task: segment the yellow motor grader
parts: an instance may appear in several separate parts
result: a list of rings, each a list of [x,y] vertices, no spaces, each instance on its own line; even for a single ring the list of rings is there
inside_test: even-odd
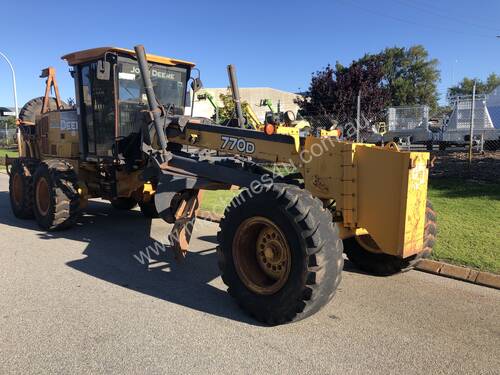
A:
[[[241,307],[258,320],[270,324],[281,324],[310,316],[331,300],[341,280],[344,252],[351,261],[367,272],[388,275],[410,268],[432,249],[436,232],[435,214],[426,199],[429,162],[429,153],[399,151],[394,143],[383,147],[342,141],[330,133],[306,134],[282,126],[279,132],[244,129],[240,107],[236,126],[221,126],[206,118],[184,116],[187,86],[200,87],[199,78],[190,78],[194,64],[181,60],[146,54],[142,45],[133,50],[111,47],[97,48],[64,55],[75,83],[75,103],[71,107],[60,100],[57,89],[55,99],[49,97],[51,86],[57,88],[53,69],[45,69],[42,76],[47,78],[47,89],[44,97],[33,99],[21,109],[18,130],[20,158],[8,159],[10,199],[13,212],[18,218],[35,219],[43,230],[58,230],[72,226],[90,198],[104,198],[118,209],[130,209],[138,204],[146,217],[158,216],[173,226],[171,238],[177,257],[186,254],[202,191],[226,189],[236,186],[242,189],[226,209],[220,224],[217,249],[222,279]],[[266,168],[263,162],[291,164],[293,170],[278,175]]]

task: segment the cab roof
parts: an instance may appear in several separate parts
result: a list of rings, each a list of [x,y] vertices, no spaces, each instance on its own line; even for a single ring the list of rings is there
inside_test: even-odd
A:
[[[97,48],[89,49],[75,52],[64,55],[62,59],[67,61],[69,65],[77,65],[86,62],[98,59],[103,57],[106,52],[111,52],[123,54],[128,55],[135,58],[135,51],[127,49],[115,47],[99,47]],[[194,63],[182,60],[166,57],[149,54],[146,55],[148,61],[150,62],[174,66],[177,65],[186,65],[192,67],[196,65]]]

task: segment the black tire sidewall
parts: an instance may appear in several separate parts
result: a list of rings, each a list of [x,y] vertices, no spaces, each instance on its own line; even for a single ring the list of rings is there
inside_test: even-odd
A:
[[[221,245],[225,262],[225,276],[232,280],[230,294],[236,294],[240,303],[248,306],[251,312],[251,305],[257,305],[269,314],[274,314],[290,307],[284,302],[295,298],[299,302],[302,296],[303,286],[306,282],[307,272],[307,256],[306,252],[307,246],[305,242],[298,234],[301,230],[286,211],[282,205],[277,205],[275,195],[270,192],[263,192],[250,199],[233,209],[225,220],[224,235]],[[291,252],[291,266],[288,279],[279,291],[270,295],[263,295],[257,294],[247,288],[241,280],[235,268],[232,250],[232,243],[238,227],[247,219],[256,216],[260,216],[268,219],[278,226],[285,236]],[[271,207],[268,212],[263,214],[262,207]],[[249,193],[243,193],[247,198]]]
[[[389,254],[381,253],[374,253],[367,250],[361,246],[355,237],[350,237],[343,240],[344,250],[349,260],[362,270],[368,273],[379,276],[389,276],[404,271],[412,269],[419,260],[430,256],[434,244],[437,231],[436,222],[436,216],[431,202],[428,199],[426,203],[425,224],[425,229],[423,243],[424,247],[421,252],[404,259]],[[432,210],[432,215],[427,211]],[[433,225],[428,227],[428,224]]]
[[[44,97],[38,97],[32,99],[25,104],[21,109],[19,113],[19,119],[22,121],[26,121],[30,122],[35,123],[36,117],[39,113],[40,115],[43,105]],[[48,106],[49,106],[48,110],[53,110],[57,109],[56,99],[50,96]],[[62,107],[66,108],[70,107],[65,102],[61,101]]]
[[[52,224],[54,220],[55,204],[54,183],[48,167],[46,164],[41,164],[37,169],[34,175],[34,185],[33,192],[34,196],[33,200],[33,209],[35,216],[37,222],[42,229],[47,230],[52,229]],[[37,188],[38,182],[41,178],[45,178],[47,182],[49,189],[49,205],[48,210],[46,215],[44,215],[38,210],[37,197]]]
[[[33,178],[30,176],[26,176],[22,162],[19,160],[15,160],[12,164],[9,181],[9,194],[11,206],[13,212],[16,217],[24,219],[31,218],[33,217],[33,210],[32,206],[28,200],[34,198],[28,195],[31,194],[28,179]],[[19,175],[21,179],[22,185],[22,201],[21,206],[17,204],[13,196],[13,183],[15,175]]]

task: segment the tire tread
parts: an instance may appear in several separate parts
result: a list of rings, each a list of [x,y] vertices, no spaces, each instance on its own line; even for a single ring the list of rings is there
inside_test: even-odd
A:
[[[228,293],[236,300],[240,307],[259,321],[272,325],[301,320],[313,314],[319,310],[332,299],[341,280],[341,272],[343,267],[342,242],[339,238],[338,230],[333,223],[331,213],[323,208],[323,204],[319,199],[315,198],[307,191],[292,185],[276,183],[260,194],[270,194],[277,203],[273,210],[278,210],[295,225],[299,242],[303,244],[303,254],[306,266],[302,280],[293,280],[295,287],[289,290],[289,295],[281,294],[282,304],[278,307],[273,307],[260,302],[258,298],[248,298],[250,291],[243,291],[235,277],[235,273],[231,271],[234,267],[230,253],[231,249],[232,238],[227,238],[226,232],[231,227],[235,225],[234,221],[242,222],[242,213],[246,204],[256,205],[260,203],[258,194],[253,199],[246,189],[241,194],[233,199],[226,209],[220,224],[220,229],[217,235],[218,243],[217,251],[222,279],[228,287]],[[270,207],[262,207],[263,215]],[[237,202],[244,202],[240,206]]]

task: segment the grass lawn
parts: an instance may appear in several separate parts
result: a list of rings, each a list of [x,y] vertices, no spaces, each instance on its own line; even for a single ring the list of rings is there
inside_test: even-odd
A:
[[[438,235],[433,258],[442,260],[461,265],[468,265],[482,270],[500,273],[500,183],[490,183],[449,179],[435,179],[430,183],[429,198],[433,204],[438,216]]]
[[[238,194],[239,191],[235,190],[223,190],[221,191],[205,191],[202,197],[201,209],[215,213],[221,215],[223,214],[225,209],[228,205],[233,197]]]
[[[429,198],[433,204],[438,216],[438,237],[432,258],[460,265],[466,265],[490,272],[500,273],[500,184],[448,179],[436,179],[430,182],[429,191]],[[203,197],[202,209],[221,214],[237,191],[207,191]]]
[[[8,149],[0,148],[0,157],[2,160],[5,156],[6,155],[10,157],[16,157],[18,156],[18,152],[17,149]]]

